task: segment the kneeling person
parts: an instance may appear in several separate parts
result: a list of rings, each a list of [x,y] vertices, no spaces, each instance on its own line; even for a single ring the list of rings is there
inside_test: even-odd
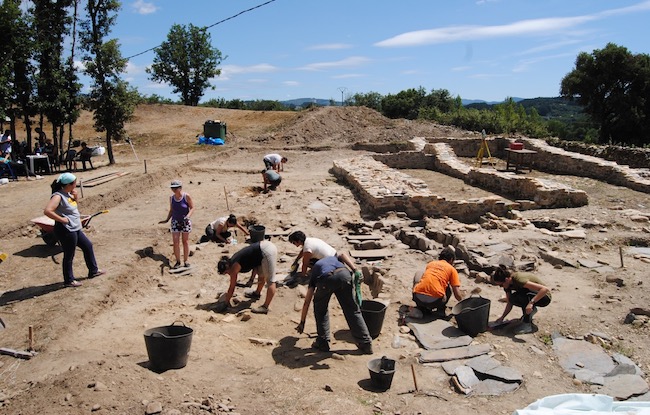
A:
[[[431,312],[435,309],[438,314],[445,314],[446,306],[453,292],[454,297],[459,301],[463,299],[460,289],[460,281],[457,270],[453,266],[455,259],[455,250],[451,247],[446,247],[440,252],[438,260],[429,262],[423,274],[417,274],[414,279],[413,295],[413,299],[419,309],[425,312]]]

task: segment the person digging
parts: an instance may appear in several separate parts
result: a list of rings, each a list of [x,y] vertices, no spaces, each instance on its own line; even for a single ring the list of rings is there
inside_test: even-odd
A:
[[[512,272],[502,265],[494,271],[492,278],[493,282],[502,287],[506,293],[507,299],[507,303],[503,313],[494,323],[499,325],[510,312],[514,306],[522,307],[522,324],[515,330],[515,334],[526,334],[536,332],[536,327],[531,320],[537,311],[537,307],[545,307],[551,303],[551,293],[549,288],[545,286],[541,280],[533,274],[522,272]]]

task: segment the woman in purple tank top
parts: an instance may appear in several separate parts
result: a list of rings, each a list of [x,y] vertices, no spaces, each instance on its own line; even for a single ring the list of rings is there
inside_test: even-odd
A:
[[[185,267],[189,267],[188,259],[189,253],[189,233],[191,232],[192,226],[190,218],[194,210],[194,206],[190,195],[182,191],[182,183],[177,180],[173,180],[170,187],[174,193],[170,198],[170,207],[167,218],[159,223],[166,223],[171,219],[171,229],[173,240],[173,248],[176,261],[174,269],[181,267],[180,256],[180,244],[181,238],[183,245],[183,261]]]

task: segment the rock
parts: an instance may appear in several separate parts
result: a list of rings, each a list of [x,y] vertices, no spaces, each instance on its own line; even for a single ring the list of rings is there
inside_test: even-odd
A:
[[[610,283],[614,283],[619,287],[621,287],[625,285],[624,280],[616,275],[607,275],[606,278],[606,282]]]
[[[97,404],[93,404],[91,408],[91,412],[93,412],[97,411],[101,409],[101,405]]]
[[[151,402],[146,405],[145,413],[146,415],[150,415],[157,414],[162,412],[162,404],[159,402]]]

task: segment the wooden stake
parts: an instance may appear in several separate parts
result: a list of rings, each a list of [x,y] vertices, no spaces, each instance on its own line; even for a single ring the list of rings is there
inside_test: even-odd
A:
[[[29,351],[33,351],[34,349],[34,334],[33,327],[31,324],[28,328],[29,334],[28,333],[29,343]]]
[[[619,248],[620,263],[621,268],[624,268],[623,253],[623,249],[621,245]]]
[[[416,393],[420,391],[419,390],[416,375],[415,371],[414,366],[415,365],[411,364],[411,369],[414,385],[415,391]]]
[[[230,213],[230,210],[228,200],[226,188],[224,185],[224,192],[227,209],[227,212]]]
[[[147,171],[147,163],[145,159],[144,161],[144,172],[146,175]]]
[[[83,184],[82,179],[79,179],[79,186],[81,191],[81,195],[82,199],[84,197],[83,190]]]

